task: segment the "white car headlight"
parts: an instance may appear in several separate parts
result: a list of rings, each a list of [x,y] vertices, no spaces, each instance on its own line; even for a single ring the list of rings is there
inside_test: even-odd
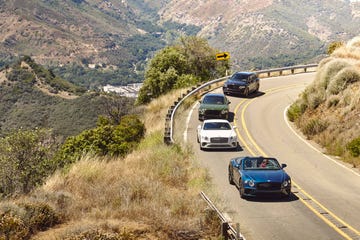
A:
[[[207,136],[202,136],[202,139],[206,141],[210,140],[209,139],[209,137]]]

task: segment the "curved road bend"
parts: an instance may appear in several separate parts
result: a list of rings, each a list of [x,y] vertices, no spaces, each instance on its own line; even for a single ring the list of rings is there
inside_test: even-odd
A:
[[[360,176],[358,171],[353,170],[316,150],[299,137],[289,126],[284,116],[284,112],[287,106],[294,102],[307,85],[314,80],[314,73],[287,76],[261,79],[260,94],[251,98],[245,98],[229,96],[231,111],[235,112],[233,122],[238,128],[240,149],[236,151],[223,151],[219,150],[205,151],[200,151],[196,138],[196,128],[200,123],[197,118],[197,106],[191,113],[186,131],[187,141],[192,144],[196,155],[204,166],[208,168],[219,193],[225,202],[219,205],[227,207],[223,211],[227,212],[234,223],[240,223],[240,230],[247,240],[318,239],[360,239]],[[228,183],[227,169],[230,158],[248,155],[264,155],[276,157],[281,163],[285,163],[289,166],[285,170],[290,174],[294,183],[292,197],[288,200],[273,198],[257,198],[245,200],[241,199],[236,188]],[[215,91],[221,92],[221,88]]]

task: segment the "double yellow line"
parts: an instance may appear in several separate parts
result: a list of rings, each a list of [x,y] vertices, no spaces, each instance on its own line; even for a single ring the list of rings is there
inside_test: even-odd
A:
[[[293,192],[300,200],[305,206],[306,206],[328,225],[346,239],[350,240],[354,239],[347,233],[330,221],[330,217],[338,223],[345,229],[349,229],[353,233],[358,236],[360,236],[360,232],[354,228],[338,217],[309,194],[304,190],[296,183],[292,179],[292,185],[296,187],[300,193],[306,196],[306,200],[297,194]],[[268,156],[258,145],[250,134],[246,125],[245,118],[245,112],[247,108],[256,98],[250,100],[248,99],[244,99],[235,107],[234,114],[234,125],[236,125],[235,120],[236,114],[241,106],[245,103],[245,104],[241,111],[241,124],[246,136],[254,147],[263,157]],[[236,128],[237,134],[239,139],[243,145],[248,150],[251,155],[256,156],[255,152],[248,144],[240,133],[238,128]],[[270,89],[264,92],[269,93],[273,93],[284,90],[293,88],[299,86],[295,84],[288,86]],[[327,213],[328,218],[323,214],[315,209],[310,203],[310,201]]]

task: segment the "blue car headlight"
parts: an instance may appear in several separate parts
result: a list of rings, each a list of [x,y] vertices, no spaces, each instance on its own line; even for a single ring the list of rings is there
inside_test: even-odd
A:
[[[291,180],[289,179],[287,180],[285,180],[282,184],[283,187],[287,187],[291,184]]]
[[[205,112],[205,109],[199,109],[199,113],[202,114],[206,113]]]
[[[252,179],[250,180],[245,180],[245,184],[246,184],[251,187],[254,187],[255,185],[254,181]]]

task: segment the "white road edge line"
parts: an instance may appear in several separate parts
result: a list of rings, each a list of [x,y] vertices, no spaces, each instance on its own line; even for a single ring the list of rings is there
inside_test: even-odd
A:
[[[330,160],[334,163],[342,167],[351,172],[357,176],[360,176],[360,174],[346,166],[340,163],[334,159],[323,153],[316,148],[312,145],[296,132],[295,131],[290,125],[286,115],[287,111],[290,106],[289,104],[285,109],[283,115],[285,121],[287,125],[295,135],[310,147],[317,152],[321,154],[325,157]]]
[[[188,116],[187,117],[185,130],[183,134],[184,142],[187,143],[187,133],[189,125],[190,119],[195,108],[198,104],[197,102],[196,105],[195,103],[189,112]]]

